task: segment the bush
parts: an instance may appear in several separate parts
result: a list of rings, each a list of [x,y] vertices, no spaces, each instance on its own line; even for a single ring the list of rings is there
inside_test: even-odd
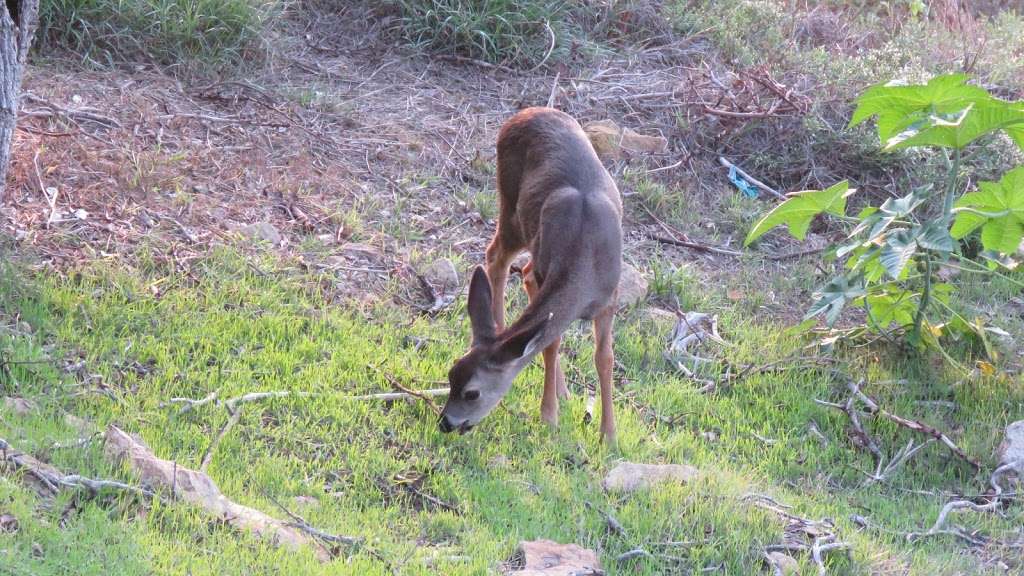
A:
[[[198,63],[219,68],[259,57],[263,25],[278,4],[271,0],[41,0],[38,40],[40,50],[47,51],[65,49],[75,54],[91,65],[115,65],[122,62],[144,62],[195,70]]]
[[[571,3],[559,0],[470,0],[394,0],[393,5],[399,10],[399,33],[408,41],[416,46],[496,63],[525,65],[541,62],[551,47],[552,36],[559,52],[564,52],[568,43],[573,12],[581,10]]]

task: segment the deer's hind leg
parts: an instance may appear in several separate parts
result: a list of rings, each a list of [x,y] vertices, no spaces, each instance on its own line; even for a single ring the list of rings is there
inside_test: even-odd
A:
[[[601,402],[601,414],[600,431],[602,439],[609,445],[615,445],[616,427],[614,419],[613,394],[613,371],[614,363],[613,340],[613,323],[616,307],[614,303],[601,310],[595,317],[593,322],[595,341],[595,363],[599,379]]]
[[[541,407],[542,420],[552,426],[557,426],[559,410],[559,399],[568,397],[568,391],[565,383],[564,374],[560,366],[559,353],[561,338],[557,338],[543,350],[544,370],[544,386]],[[532,272],[533,264],[532,259],[523,269],[523,285],[531,302],[539,289],[536,277]]]

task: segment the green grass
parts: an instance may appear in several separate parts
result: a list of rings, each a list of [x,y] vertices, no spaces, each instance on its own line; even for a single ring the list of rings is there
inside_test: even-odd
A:
[[[40,54],[46,55],[60,49],[69,51],[88,65],[110,66],[126,62],[140,62],[156,64],[164,67],[195,71],[201,66],[224,67],[260,59],[265,25],[279,7],[277,0],[42,0],[40,7],[39,29],[37,35]]]
[[[553,36],[560,56],[565,55],[571,34],[569,21],[582,9],[562,0],[530,0],[523,2],[504,0],[483,0],[466,2],[459,0],[426,1],[422,0],[394,0],[391,4],[397,8],[400,15],[398,31],[405,40],[419,47],[497,63],[531,65],[542,61],[547,53]]]
[[[186,503],[142,503],[123,495],[64,494],[53,504],[37,500],[13,477],[0,478],[0,507],[21,521],[16,534],[0,534],[0,571],[18,574],[220,574],[247,571],[264,574],[482,574],[509,557],[519,539],[547,538],[596,548],[610,574],[658,574],[719,566],[722,574],[760,573],[762,546],[782,541],[784,522],[742,501],[747,492],[768,493],[804,517],[833,519],[842,538],[853,544],[851,558],[833,557],[830,574],[860,574],[905,565],[911,574],[980,574],[979,561],[945,538],[908,545],[900,532],[929,526],[945,498],[916,491],[977,491],[982,484],[938,446],[928,447],[888,484],[861,488],[859,471],[871,462],[846,441],[842,415],[814,405],[812,398],[838,399],[842,392],[819,371],[804,370],[752,376],[712,395],[697,394],[692,383],[665,370],[660,357],[666,328],[639,314],[619,319],[616,344],[627,384],[616,395],[621,444],[617,453],[599,444],[596,426],[583,426],[581,385],[594,382],[590,337],[573,330],[565,344],[577,357],[566,362],[573,398],[563,405],[561,428],[552,432],[538,420],[540,366],[528,367],[500,408],[468,436],[442,436],[424,404],[352,402],[345,397],[389,388],[372,364],[413,386],[432,387],[466,345],[468,327],[461,309],[431,320],[385,303],[360,310],[331,307],[319,295],[316,280],[265,259],[254,272],[241,255],[224,249],[195,265],[198,281],[150,265],[136,271],[97,263],[64,278],[41,277],[28,284],[5,272],[2,310],[33,327],[30,335],[0,329],[3,357],[27,361],[72,354],[87,364],[77,377],[62,376],[58,361],[10,365],[0,378],[4,394],[31,397],[39,407],[27,417],[0,408],[0,437],[68,471],[132,481],[130,474],[105,462],[98,442],[83,450],[54,450],[51,443],[77,437],[62,415],[69,411],[102,426],[114,423],[140,435],[161,456],[194,468],[228,414],[213,404],[184,415],[159,404],[175,396],[199,398],[216,389],[222,398],[263,389],[314,392],[316,396],[248,404],[239,423],[216,450],[209,472],[228,497],[280,517],[271,496],[325,531],[364,537],[368,543],[323,566],[308,552],[284,552],[211,520]],[[959,445],[989,466],[1003,426],[1024,413],[1024,389],[1010,378],[963,382],[923,361],[878,359],[874,353],[851,358],[849,368],[878,382],[897,377],[910,378],[909,385],[871,384],[866,390],[895,412],[925,419],[950,431]],[[706,289],[670,272],[663,284],[717,313],[734,363],[759,362],[783,357],[801,344],[776,326],[753,322],[733,305],[696,293]],[[705,473],[696,483],[623,496],[605,494],[599,480],[619,460],[692,463]],[[685,559],[681,564],[650,558],[617,564],[614,557],[633,548],[665,541],[690,541],[690,546],[665,552]],[[1016,503],[1004,516],[963,513],[956,522],[994,534],[1010,530],[1023,519]],[[908,441],[908,433],[886,423],[870,423],[879,440],[889,450]],[[955,400],[959,409],[948,414],[914,404],[923,399]],[[411,479],[418,490],[451,504],[458,512],[437,508],[402,486]],[[587,501],[616,516],[626,534],[609,533],[601,513],[584,505]],[[807,429],[812,419],[830,440],[824,447]],[[857,530],[850,514],[868,517],[873,529]],[[296,495],[316,498],[315,505],[295,503]]]

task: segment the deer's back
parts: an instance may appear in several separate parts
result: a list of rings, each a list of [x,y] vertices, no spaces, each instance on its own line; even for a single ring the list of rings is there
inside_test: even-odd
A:
[[[503,217],[514,215],[527,243],[537,235],[542,208],[549,196],[567,188],[577,190],[583,199],[597,206],[606,205],[612,207],[621,219],[621,200],[614,182],[601,163],[586,135],[575,119],[565,113],[549,108],[535,107],[522,110],[507,121],[502,128],[497,142],[499,191]]]
[[[501,208],[500,230],[516,238],[516,243],[530,250],[538,279],[581,285],[581,289],[591,293],[588,300],[596,306],[609,298],[618,282],[621,257],[621,198],[614,182],[601,163],[585,133],[571,116],[549,108],[528,108],[516,114],[503,126],[498,139],[498,178]]]

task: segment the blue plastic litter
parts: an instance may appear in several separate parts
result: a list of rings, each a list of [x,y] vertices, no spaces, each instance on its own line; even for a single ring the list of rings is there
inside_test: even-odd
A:
[[[728,177],[731,182],[746,196],[750,198],[757,198],[759,195],[759,190],[748,182],[740,175],[739,175],[735,166],[731,165],[729,168]]]

